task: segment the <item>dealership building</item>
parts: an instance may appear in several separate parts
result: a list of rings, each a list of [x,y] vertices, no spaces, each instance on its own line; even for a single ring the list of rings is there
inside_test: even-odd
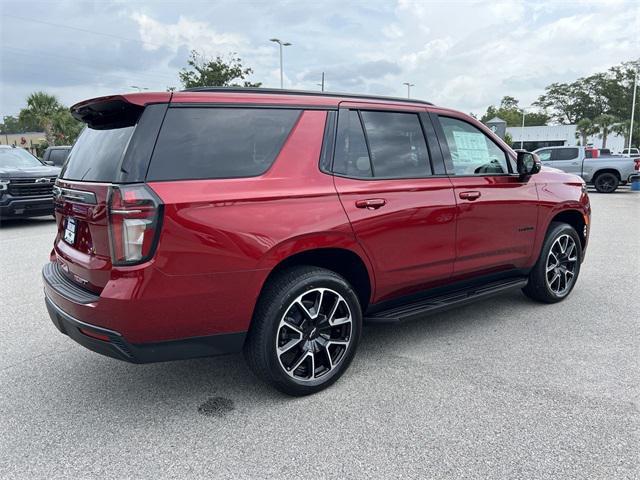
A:
[[[539,148],[554,146],[574,146],[578,144],[579,138],[576,125],[557,125],[537,126],[515,127],[507,127],[505,121],[497,117],[486,122],[486,125],[502,138],[505,136],[505,130],[509,134],[512,140],[512,147],[517,148],[522,148],[529,151],[533,151]],[[624,141],[624,137],[613,133],[608,134],[606,147],[613,153],[617,153],[622,151],[625,146]],[[587,138],[587,144],[597,148],[602,148],[602,138],[598,135],[592,135]]]
[[[577,125],[550,125],[546,126],[508,127],[505,129],[512,139],[512,146],[519,149],[523,141],[523,148],[529,151],[532,151],[538,148],[550,146],[576,146],[580,140],[576,135]],[[612,133],[608,133],[606,147],[613,153],[621,152],[624,147],[624,137]],[[602,148],[602,138],[598,135],[593,135],[588,137],[588,145],[592,145],[596,148]]]

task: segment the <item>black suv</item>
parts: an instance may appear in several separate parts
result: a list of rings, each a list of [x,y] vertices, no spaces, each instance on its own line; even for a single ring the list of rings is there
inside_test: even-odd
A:
[[[53,214],[53,205],[52,190],[55,181],[61,168],[45,164],[26,150],[21,148],[1,145],[0,150],[0,219],[49,215]]]

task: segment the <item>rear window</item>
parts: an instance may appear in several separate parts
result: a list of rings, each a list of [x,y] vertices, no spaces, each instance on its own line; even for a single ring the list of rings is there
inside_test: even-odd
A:
[[[579,150],[576,148],[561,148],[559,149],[554,149],[552,155],[552,160],[571,160],[579,158]]]
[[[300,110],[254,108],[169,108],[155,147],[147,177],[149,181],[169,180],[231,178],[256,176],[266,172],[277,156],[300,114]]]
[[[122,158],[135,127],[129,126],[123,128],[105,129],[97,130],[87,126],[77,140],[69,155],[69,159],[60,177],[67,180],[105,182],[112,182],[116,176],[120,166]]]
[[[69,151],[66,149],[53,149],[50,154],[49,159],[52,162],[57,166],[62,166],[67,157]]]

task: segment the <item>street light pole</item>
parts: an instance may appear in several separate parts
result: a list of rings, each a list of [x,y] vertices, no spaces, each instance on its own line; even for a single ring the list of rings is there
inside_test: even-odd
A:
[[[638,69],[636,69],[634,84],[633,94],[632,99],[632,104],[631,117],[629,135],[628,154],[631,155],[632,140],[633,132],[634,117],[636,100],[636,96],[638,76]]]
[[[522,117],[521,136],[521,144],[520,149],[523,150],[524,137],[525,117],[526,113],[526,109],[524,107],[522,110]]]
[[[414,86],[416,85],[408,82],[402,82],[404,83],[402,84],[407,86],[407,98],[411,98],[410,95],[410,90],[412,86]]]
[[[325,72],[322,72],[321,83],[317,85],[321,86],[321,91],[324,92],[325,76]]]
[[[279,46],[280,69],[280,88],[283,89],[283,47],[289,46],[293,45],[291,43],[287,42],[283,42],[279,39],[277,38],[273,38],[269,40],[271,41],[278,44]]]

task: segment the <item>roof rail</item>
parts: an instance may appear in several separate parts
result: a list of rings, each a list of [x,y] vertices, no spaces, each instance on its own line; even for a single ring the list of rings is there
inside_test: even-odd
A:
[[[338,97],[361,99],[370,99],[414,103],[428,105],[433,105],[433,103],[417,99],[412,99],[395,97],[349,93],[331,92],[323,92],[304,90],[283,89],[271,88],[245,87],[195,87],[182,90],[182,92],[211,92],[234,93],[251,93],[292,95],[315,96]]]

